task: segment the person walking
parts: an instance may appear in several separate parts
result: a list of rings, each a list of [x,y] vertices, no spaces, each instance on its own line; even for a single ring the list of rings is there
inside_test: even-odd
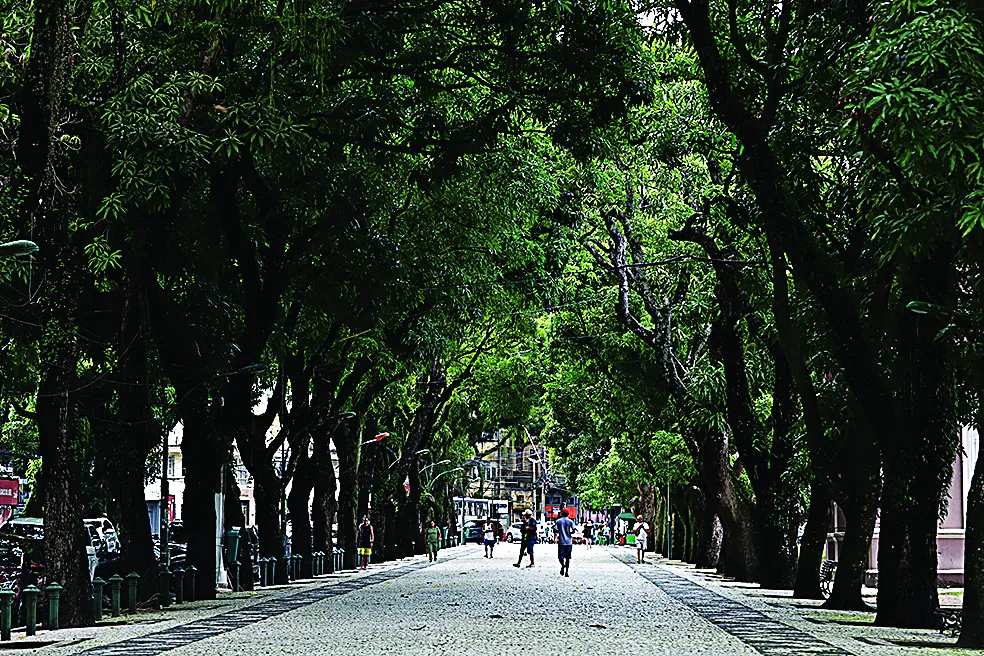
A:
[[[435,522],[432,520],[425,532],[425,540],[428,557],[431,562],[437,561],[441,537],[441,530],[437,527]]]
[[[489,559],[493,558],[493,550],[496,543],[496,530],[495,526],[490,518],[487,518],[483,528],[483,535],[485,551],[485,555],[484,557]]]
[[[537,540],[538,527],[531,510],[527,509],[523,514],[524,518],[523,522],[521,544],[521,548],[518,561],[512,565],[517,568],[521,567],[523,557],[527,552],[530,557],[530,564],[526,567],[530,568],[534,567],[534,547]]]
[[[582,533],[586,544],[588,549],[592,548],[593,538],[593,525],[591,521],[587,521],[584,525]]]
[[[370,557],[372,553],[372,548],[374,541],[374,531],[368,516],[364,516],[362,524],[359,526],[358,537],[358,552],[361,570],[366,570],[368,566]]]
[[[573,543],[572,536],[572,532],[575,526],[573,521],[568,518],[568,509],[564,508],[560,510],[560,518],[555,522],[554,529],[557,535],[558,547],[558,558],[561,566],[560,573],[563,576],[569,577],[569,570]]]
[[[645,553],[647,546],[648,535],[650,528],[648,523],[644,521],[644,517],[641,514],[637,516],[637,521],[633,527],[632,531],[636,536],[637,564],[642,564],[645,560]]]

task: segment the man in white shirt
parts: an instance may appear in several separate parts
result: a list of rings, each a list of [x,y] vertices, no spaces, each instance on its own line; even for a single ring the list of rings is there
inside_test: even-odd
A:
[[[636,536],[637,558],[637,563],[641,565],[644,561],[647,544],[648,536],[650,528],[647,522],[644,521],[643,515],[639,514],[632,531]]]

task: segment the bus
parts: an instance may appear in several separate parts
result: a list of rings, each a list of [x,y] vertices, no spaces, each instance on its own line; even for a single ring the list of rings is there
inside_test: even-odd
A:
[[[456,514],[458,521],[462,524],[475,520],[483,520],[490,517],[500,521],[506,527],[511,519],[511,504],[509,500],[463,497],[458,496],[453,498]]]

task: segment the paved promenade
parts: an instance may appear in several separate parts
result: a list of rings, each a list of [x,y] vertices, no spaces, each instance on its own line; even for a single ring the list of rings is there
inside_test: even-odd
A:
[[[651,655],[886,656],[960,653],[929,646],[947,642],[940,634],[874,628],[870,616],[819,611],[810,603],[794,602],[782,593],[748,589],[684,567],[660,562],[636,566],[632,550],[576,547],[569,578],[559,577],[553,545],[540,546],[537,568],[512,568],[518,547],[501,544],[493,560],[484,559],[480,548],[469,546],[446,551],[436,565],[419,558],[379,566],[366,573],[347,574],[253,594],[242,593],[205,606],[180,608],[139,616],[143,621],[119,626],[41,634],[38,640],[54,642],[36,653],[147,656],[157,655],[331,655],[472,654],[493,655],[614,654]]]

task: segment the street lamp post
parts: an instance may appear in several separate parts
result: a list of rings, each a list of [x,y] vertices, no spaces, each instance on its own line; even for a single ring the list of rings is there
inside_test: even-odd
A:
[[[17,240],[0,244],[0,259],[3,259],[23,255],[31,254],[36,252],[40,249],[34,241],[24,240]]]

